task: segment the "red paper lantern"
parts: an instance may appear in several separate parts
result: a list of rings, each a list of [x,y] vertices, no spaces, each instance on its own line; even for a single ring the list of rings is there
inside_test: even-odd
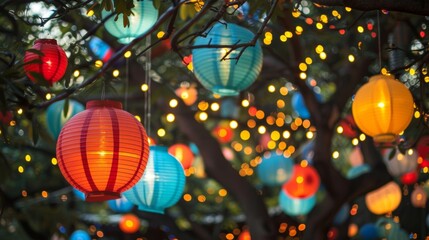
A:
[[[57,45],[57,41],[53,39],[37,39],[32,49],[32,50],[36,50],[40,52],[40,53],[33,51],[26,51],[24,59],[24,70],[29,79],[36,83],[37,76],[43,77],[50,85],[60,80],[64,75],[67,68],[68,62],[67,56],[64,51],[61,47]]]
[[[140,227],[140,219],[134,215],[132,214],[126,214],[124,215],[123,215],[119,222],[119,228],[125,233],[134,233],[138,231]]]
[[[180,161],[184,169],[187,169],[191,167],[194,159],[194,156],[191,150],[187,145],[183,144],[174,144],[168,148],[168,152],[172,155],[178,160]]]
[[[349,138],[353,138],[357,137],[358,134],[357,129],[358,129],[356,125],[352,115],[348,115],[343,119],[341,119],[339,124],[342,128],[343,129],[342,134],[347,137]]]
[[[146,132],[142,125],[134,116],[123,110],[120,102],[106,100],[104,101],[91,101],[87,103],[87,109],[77,114],[65,124],[59,136],[56,149],[59,168],[66,179],[72,186],[84,193],[87,201],[100,201],[120,198],[120,193],[132,187],[141,177],[146,166],[149,154],[149,150]]]
[[[417,172],[414,171],[406,173],[401,176],[401,182],[406,185],[410,185],[415,183],[415,181],[416,183],[418,179],[418,175]]]
[[[227,143],[231,141],[233,137],[234,134],[232,129],[227,125],[222,124],[217,126],[213,129],[213,135],[217,138],[220,143]]]
[[[293,197],[298,198],[306,198],[316,193],[319,187],[320,183],[320,178],[317,172],[314,168],[310,166],[302,167],[299,165],[295,165],[292,176],[289,181],[284,184],[282,188],[286,193]]]

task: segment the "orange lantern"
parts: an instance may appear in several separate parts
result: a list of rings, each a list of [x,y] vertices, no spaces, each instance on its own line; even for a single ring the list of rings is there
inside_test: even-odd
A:
[[[413,98],[407,87],[399,81],[395,80],[393,76],[379,75],[375,75],[369,79],[369,82],[362,86],[356,93],[352,106],[352,113],[357,126],[366,134],[373,137],[375,142],[391,142],[395,140],[398,134],[405,130],[412,118],[414,110],[413,105]]]
[[[420,186],[416,186],[413,191],[411,195],[411,202],[414,207],[421,208],[425,208],[427,199],[427,195],[424,189]]]
[[[134,233],[138,231],[140,227],[140,219],[134,215],[132,214],[126,214],[124,215],[123,215],[119,222],[119,228],[125,233]]]
[[[168,148],[168,152],[172,155],[178,160],[180,161],[184,169],[187,169],[191,167],[194,159],[194,156],[191,150],[187,145],[183,144],[174,144]]]
[[[401,202],[402,194],[400,187],[395,182],[391,181],[383,186],[371,192],[367,193],[365,197],[365,201],[366,205],[371,212],[378,215],[387,213],[391,212],[397,208]]]
[[[303,167],[299,165],[295,165],[293,171],[292,176],[289,181],[284,184],[282,188],[287,194],[293,197],[298,198],[306,198],[316,193],[319,187],[320,183],[320,178],[317,172],[313,167],[309,166]]]
[[[190,105],[194,104],[198,97],[198,93],[196,89],[192,86],[188,87],[184,85],[175,90],[176,95],[182,99],[186,105],[190,106]]]
[[[142,125],[134,116],[123,110],[120,102],[106,100],[104,101],[91,101],[86,104],[87,109],[77,114],[65,124],[59,136],[56,149],[59,168],[66,179],[73,187],[84,193],[87,201],[100,201],[120,198],[120,193],[132,187],[141,177],[146,166],[149,154],[149,150],[146,132]]]
[[[212,131],[214,135],[218,140],[221,143],[227,143],[231,141],[233,137],[233,130],[229,127],[230,126],[225,124],[221,124],[217,126]]]
[[[251,236],[249,231],[246,229],[242,231],[238,237],[238,240],[251,240]]]

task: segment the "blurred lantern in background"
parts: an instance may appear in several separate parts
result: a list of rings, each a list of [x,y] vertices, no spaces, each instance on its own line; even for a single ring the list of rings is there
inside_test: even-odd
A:
[[[198,93],[195,87],[191,85],[191,86],[188,84],[181,84],[181,86],[177,89],[175,90],[175,94],[182,99],[185,104],[189,106],[193,105],[196,101],[198,97]]]
[[[292,174],[293,166],[293,161],[289,158],[283,155],[282,151],[272,151],[264,153],[260,164],[256,167],[256,171],[258,176],[262,183],[268,186],[280,186],[291,178]]]
[[[411,202],[414,207],[419,208],[424,208],[426,207],[427,195],[423,187],[419,186],[415,186],[414,190],[412,191],[411,198]]]
[[[227,143],[231,141],[234,135],[234,133],[228,123],[224,122],[225,123],[221,123],[215,127],[212,131],[213,135],[217,138],[220,143]]]
[[[75,115],[80,112],[84,110],[84,106],[80,103],[74,100],[69,100],[68,105],[68,109],[66,113],[64,110],[66,102],[65,100],[61,100],[54,103],[49,106],[46,111],[46,122],[48,131],[56,141],[64,124]]]
[[[292,107],[294,111],[300,118],[304,118],[306,119],[310,118],[310,114],[305,104],[304,99],[301,93],[297,92],[295,92],[292,97],[291,102]]]
[[[358,130],[355,122],[352,115],[347,115],[345,118],[341,119],[339,125],[342,129],[342,130],[341,134],[349,138],[354,138],[358,136]]]
[[[66,54],[62,48],[57,45],[57,41],[53,39],[39,39],[35,41],[34,46],[29,50],[25,52],[24,61],[24,70],[29,79],[36,83],[39,80],[44,80],[50,85],[60,80],[64,75],[66,71],[68,64],[68,60]]]
[[[367,193],[365,197],[365,201],[366,205],[371,212],[378,215],[383,214],[389,213],[396,209],[399,205],[401,201],[402,197],[402,193],[400,187],[395,182],[391,181],[383,186],[371,192]]]
[[[73,232],[70,237],[70,240],[91,240],[91,238],[88,232],[87,232],[83,230],[77,230]]]
[[[293,197],[289,195],[284,191],[280,191],[279,196],[279,205],[283,212],[291,216],[296,216],[305,215],[309,213],[315,205],[316,203],[316,197],[317,196],[313,195],[303,198],[299,198]]]
[[[240,234],[238,238],[238,240],[251,240],[251,236],[249,231],[247,229],[243,229],[243,230]]]
[[[417,151],[413,149],[410,149],[406,150],[404,154],[399,151],[399,149],[390,149],[383,154],[383,159],[386,166],[390,174],[395,177],[398,177],[406,173],[416,170],[418,163],[417,164],[418,155]],[[389,159],[392,153],[392,151],[396,151],[393,157],[394,158]]]
[[[258,41],[254,46],[246,47],[246,49],[239,48],[229,52],[231,48],[196,48],[192,49],[192,57],[193,71],[196,77],[206,89],[208,89],[214,93],[223,96],[234,96],[239,94],[239,92],[249,87],[257,78],[262,68],[262,49]],[[224,24],[220,23],[215,23],[205,37],[200,36],[195,39],[193,46],[212,45],[233,45],[237,43],[246,43],[252,41],[254,37],[253,33],[247,29],[231,23]]]
[[[126,214],[122,216],[119,222],[119,228],[120,228],[122,232],[130,234],[133,233],[137,232],[139,230],[141,223],[140,224],[140,219],[136,216],[132,214]]]
[[[122,194],[130,201],[138,206],[139,210],[163,214],[166,208],[170,207],[175,204],[181,197],[184,191],[185,181],[184,169],[178,160],[168,153],[166,147],[156,146],[150,146],[150,155],[146,169],[142,177],[134,187]]]
[[[220,108],[220,114],[222,118],[232,118],[236,119],[238,117],[239,109],[237,106],[236,99],[237,98],[231,97],[224,97],[222,100]]]
[[[420,138],[417,144],[417,149],[419,156],[421,156],[424,160],[428,160],[429,158],[429,136],[424,136]]]
[[[371,171],[371,167],[367,164],[360,164],[362,165],[355,166],[349,169],[349,171],[347,173],[347,178],[350,179],[355,178],[361,175],[362,174],[366,173]]]
[[[375,142],[392,142],[396,139],[398,134],[405,130],[411,121],[414,110],[413,104],[414,104],[412,95],[406,86],[392,76],[380,75],[375,75],[370,78],[368,83],[364,84],[357,92],[352,103],[352,113],[355,121],[360,130],[366,134],[374,138]]]
[[[194,155],[191,150],[187,145],[178,143],[180,144],[175,144],[169,147],[168,149],[168,153],[169,153],[175,157],[182,165],[184,169],[187,169],[191,167],[194,160]]]
[[[129,201],[124,197],[122,195],[122,197],[118,199],[112,200],[107,201],[108,205],[110,208],[110,209],[114,211],[114,212],[123,213],[131,211],[134,206],[134,204]]]
[[[313,167],[309,166],[303,167],[296,164],[293,169],[292,178],[283,185],[282,189],[289,195],[296,198],[306,198],[316,193],[319,187],[320,183],[320,178],[317,172]]]
[[[359,147],[354,147],[350,153],[349,158],[350,165],[354,167],[363,164],[364,161],[362,153]]]
[[[362,226],[361,227],[359,230],[359,236],[361,239],[370,240],[378,240],[379,238],[379,234],[378,229],[375,224],[371,223],[367,223]]]
[[[85,199],[85,194],[82,192],[74,188],[73,189],[73,193],[75,197],[79,199],[84,201]]]
[[[348,218],[349,214],[350,206],[346,203],[347,204],[343,204],[341,208],[339,209],[334,218],[334,224],[339,225],[345,221]]]
[[[64,125],[58,138],[56,149],[58,165],[65,179],[75,188],[85,193],[87,201],[101,201],[120,198],[120,193],[132,187],[142,176],[149,154],[149,149],[146,132],[142,125],[133,115],[123,110],[120,102],[105,100],[100,101],[88,101],[86,110],[77,114]]]
[[[97,58],[102,60],[104,62],[108,61],[111,57],[113,55],[113,51],[111,47],[105,42],[99,38],[95,36],[93,36],[90,40],[88,44],[90,49]]]
[[[117,38],[120,43],[124,44],[128,44],[137,37],[147,32],[156,22],[158,18],[158,10],[154,6],[152,0],[137,1],[133,0],[134,8],[132,8],[132,14],[128,16],[129,22],[129,26],[125,27],[124,26],[123,16],[119,16],[116,21],[114,16],[110,17],[105,23],[105,27],[108,32],[112,35]],[[102,17],[103,19],[109,16],[113,13],[103,10],[102,13]]]
[[[12,120],[13,119],[13,115],[11,111],[7,111],[3,113],[3,112],[0,111],[0,121],[3,125],[8,126]]]
[[[311,164],[314,156],[314,141],[311,141],[311,140],[307,142],[301,147],[300,146],[299,152],[301,152],[301,158],[307,161]]]
[[[401,183],[405,185],[410,185],[416,183],[418,179],[418,173],[416,171],[413,171],[406,173],[402,175],[400,179],[401,179]]]

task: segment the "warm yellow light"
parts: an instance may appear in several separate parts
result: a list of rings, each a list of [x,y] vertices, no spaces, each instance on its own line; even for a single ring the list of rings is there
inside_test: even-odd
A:
[[[348,58],[349,62],[354,62],[355,61],[355,57],[351,54],[347,56],[349,57]]]
[[[198,115],[199,120],[204,121],[206,121],[208,118],[208,114],[205,112],[200,112]]]
[[[284,35],[280,35],[280,41],[285,42],[287,41],[287,37]]]
[[[259,134],[263,134],[267,131],[266,130],[265,126],[259,126],[258,128],[258,132]]]
[[[238,122],[235,120],[231,120],[229,124],[229,125],[232,129],[236,129],[238,126]]]
[[[340,155],[338,151],[334,151],[332,154],[332,157],[335,159],[337,159],[339,156]]]
[[[305,63],[300,63],[299,65],[299,69],[302,71],[307,71],[307,64]]]
[[[157,36],[158,39],[162,38],[163,36],[164,38],[165,32],[161,31],[159,31],[156,36]]]
[[[320,59],[325,60],[327,58],[327,54],[325,52],[321,52],[319,55]]]
[[[284,131],[282,135],[283,135],[283,138],[288,139],[289,139],[291,135],[289,131],[285,130],[287,131]]]
[[[55,157],[51,159],[51,164],[55,166],[56,164],[57,166],[58,162],[56,158]]]
[[[220,109],[220,105],[216,102],[215,102],[213,103],[212,103],[210,107],[212,111],[216,112],[217,111]]]
[[[251,104],[250,103],[247,99],[243,99],[241,103],[241,104],[243,107],[247,107]]]
[[[317,23],[316,24],[316,28],[320,30],[324,29],[323,28],[323,24],[319,22]]]
[[[31,155],[27,154],[25,157],[25,161],[30,162],[32,158],[31,159]]]
[[[158,129],[157,134],[159,137],[163,137],[167,134],[166,133],[165,129],[161,128],[159,129]]]
[[[342,126],[338,126],[337,129],[337,133],[341,134],[341,132],[342,134],[344,130]]]
[[[366,135],[362,133],[362,134],[359,135],[359,140],[361,141],[365,141],[366,137]]]
[[[324,51],[324,47],[322,45],[318,45],[315,49],[316,53],[319,54],[323,52]]]
[[[73,73],[74,78],[75,77],[79,77],[80,75],[80,71],[79,70],[75,70]]]
[[[24,170],[23,166],[19,166],[18,168],[18,172],[21,173],[25,172],[24,171]]]
[[[286,96],[288,93],[288,89],[285,87],[281,87],[279,91],[281,95]]]
[[[169,101],[169,105],[172,109],[173,108],[177,107],[178,103],[177,99],[172,99]]]
[[[114,77],[118,77],[120,73],[120,71],[118,69],[114,69],[116,70],[113,70],[112,75]]]
[[[145,83],[141,85],[141,89],[144,93],[145,92],[149,90],[149,88],[148,84]]]
[[[245,141],[250,139],[250,132],[248,130],[244,130],[240,132],[240,138]]]
[[[305,80],[307,78],[307,74],[305,72],[301,72],[299,75],[300,79]]]
[[[173,122],[175,119],[175,115],[171,113],[170,113],[166,115],[166,118],[167,122]]]
[[[92,10],[87,11],[87,16],[89,17],[93,16],[95,12],[91,9]]]
[[[269,85],[267,89],[269,93],[270,92],[271,93],[275,92],[276,89],[274,85]]]
[[[293,33],[289,31],[287,31],[283,34],[288,38],[292,38],[293,37]]]
[[[96,60],[94,64],[95,64],[95,67],[100,68],[103,66],[103,62],[100,60]]]
[[[309,130],[306,134],[307,139],[312,139],[314,137],[314,133],[310,131]]]
[[[357,138],[353,138],[352,141],[352,145],[356,146],[357,145],[359,144],[359,140]]]
[[[208,109],[209,105],[209,103],[205,101],[202,101],[198,103],[198,106],[199,110],[204,111],[206,111]]]
[[[311,65],[312,63],[312,59],[310,57],[306,57],[305,59],[305,63],[308,65]]]
[[[363,33],[364,32],[364,28],[362,26],[358,26],[357,29],[357,30],[359,33]]]

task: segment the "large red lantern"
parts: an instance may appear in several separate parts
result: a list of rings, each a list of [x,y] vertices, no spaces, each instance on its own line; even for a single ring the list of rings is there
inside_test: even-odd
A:
[[[178,160],[179,160],[185,170],[191,167],[194,159],[194,156],[191,150],[187,145],[183,144],[174,144],[168,148],[168,152],[172,155]]]
[[[100,201],[120,198],[120,193],[132,187],[141,177],[146,166],[149,154],[149,150],[146,132],[142,125],[134,116],[123,110],[120,102],[106,100],[104,101],[91,101],[87,103],[87,109],[77,114],[65,124],[59,136],[56,149],[58,164],[63,175],[72,186],[84,193],[87,201]]]
[[[67,56],[64,51],[61,47],[57,45],[57,41],[53,39],[37,39],[32,49],[38,51],[26,51],[24,59],[24,70],[29,79],[36,83],[38,77],[41,77],[47,81],[51,85],[56,82],[60,80],[64,75],[67,68],[68,62]]]
[[[286,193],[293,197],[298,198],[306,198],[316,193],[319,187],[320,183],[320,178],[317,172],[314,168],[310,166],[302,167],[299,165],[295,165],[292,175],[288,182],[285,183],[282,188]]]

